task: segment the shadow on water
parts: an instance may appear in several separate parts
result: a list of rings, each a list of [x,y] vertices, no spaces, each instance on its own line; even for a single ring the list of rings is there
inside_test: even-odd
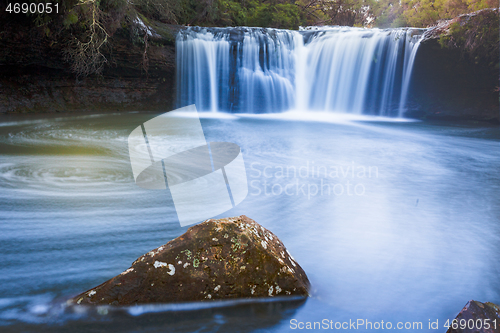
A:
[[[102,307],[86,309],[78,307],[70,307],[63,310],[61,305],[56,305],[47,313],[58,312],[55,308],[59,308],[59,314],[47,314],[47,319],[41,324],[20,323],[2,327],[1,331],[6,333],[13,332],[108,332],[112,331],[123,332],[246,332],[269,329],[294,316],[299,309],[306,303],[306,299],[301,298],[295,299],[278,299],[271,301],[259,301],[251,303],[223,302],[212,307],[200,308],[198,303],[189,303],[195,309],[184,308],[179,311],[168,305],[149,305],[115,309]]]

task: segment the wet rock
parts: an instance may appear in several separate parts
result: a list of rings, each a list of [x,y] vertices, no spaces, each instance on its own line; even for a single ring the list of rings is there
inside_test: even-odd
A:
[[[498,305],[491,303],[482,303],[477,301],[471,300],[465,306],[456,317],[456,329],[451,326],[446,333],[496,333],[500,332],[500,308]]]
[[[277,236],[248,217],[242,216],[216,220],[212,219],[189,228],[187,232],[164,245],[145,254],[133,262],[132,266],[116,277],[75,297],[70,301],[77,304],[98,305],[126,305],[150,303],[160,303],[242,298],[284,296],[289,295],[308,296],[309,281],[304,271],[289,253]]]

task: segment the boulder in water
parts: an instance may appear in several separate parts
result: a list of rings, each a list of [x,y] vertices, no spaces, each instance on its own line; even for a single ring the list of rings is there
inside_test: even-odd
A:
[[[237,217],[220,219],[211,219],[190,228],[182,235],[162,246],[147,253],[136,260],[131,267],[112,279],[71,299],[71,303],[91,305],[129,305],[151,303],[162,303],[227,299],[284,296],[288,295],[308,296],[309,282],[305,273],[298,263],[292,257],[278,237],[245,215]]]

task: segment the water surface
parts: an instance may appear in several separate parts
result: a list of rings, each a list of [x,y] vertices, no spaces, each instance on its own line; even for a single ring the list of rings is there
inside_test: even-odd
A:
[[[75,313],[63,309],[64,300],[103,282],[127,269],[136,258],[185,232],[180,226],[168,191],[143,190],[134,184],[128,154],[127,137],[134,128],[157,115],[152,113],[119,113],[115,114],[71,115],[3,116],[0,125],[0,320],[2,331],[114,331],[118,332],[213,331],[288,331],[293,318],[299,322],[331,320],[335,323],[361,319],[377,322],[423,322],[422,332],[430,332],[427,322],[439,320],[440,332],[447,331],[442,326],[448,318],[453,318],[469,299],[500,303],[500,201],[500,132],[498,127],[459,125],[432,125],[419,122],[383,121],[373,118],[366,121],[330,118],[325,121],[311,121],[310,117],[233,115],[222,117],[207,114],[201,121],[208,141],[227,141],[237,143],[243,151],[250,188],[248,197],[238,206],[222,216],[247,215],[277,234],[304,269],[312,283],[311,297],[304,302],[288,301],[194,309],[190,311],[143,307],[108,313]]]

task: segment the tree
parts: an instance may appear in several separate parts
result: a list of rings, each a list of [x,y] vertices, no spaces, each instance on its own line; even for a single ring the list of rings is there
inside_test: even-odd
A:
[[[470,13],[483,8],[493,8],[498,7],[498,2],[495,0],[402,0],[402,5],[404,10],[402,15],[411,26],[418,27],[426,27],[434,25],[440,20],[451,19],[461,14]]]
[[[301,10],[308,25],[329,25],[352,26],[365,26],[374,20],[373,11],[375,0],[300,0],[295,3]]]
[[[77,6],[74,10],[78,11],[80,15],[80,24],[85,27],[85,31],[79,38],[75,37],[70,41],[69,46],[65,50],[65,57],[71,64],[72,70],[79,75],[86,76],[95,73],[100,73],[107,62],[107,60],[102,51],[107,42],[109,35],[104,26],[103,20],[104,18],[104,12],[100,10],[98,0],[79,0]]]
[[[402,14],[403,12],[403,8],[399,1],[389,0],[379,0],[373,2],[372,13],[375,18],[372,24],[372,26],[383,28],[396,27],[400,27],[407,26],[408,24]]]

